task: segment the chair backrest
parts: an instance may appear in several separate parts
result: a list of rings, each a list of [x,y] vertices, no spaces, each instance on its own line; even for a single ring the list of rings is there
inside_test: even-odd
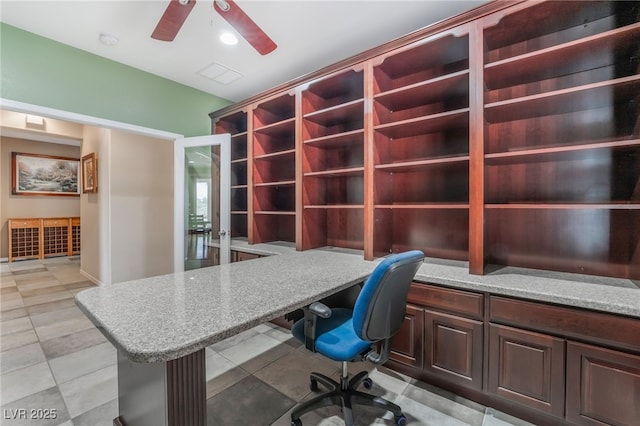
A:
[[[378,264],[365,283],[355,304],[353,314],[353,325],[356,333],[361,338],[372,342],[390,338],[399,330],[404,320],[406,309],[406,301],[409,288],[414,277],[424,258],[424,254],[418,250],[413,250],[402,253],[391,255]]]

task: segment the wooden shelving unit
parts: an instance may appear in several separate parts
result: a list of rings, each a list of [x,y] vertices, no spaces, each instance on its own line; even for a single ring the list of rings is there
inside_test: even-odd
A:
[[[250,243],[280,239],[295,241],[298,249],[333,246],[363,250],[367,259],[414,248],[423,250],[427,256],[469,261],[470,273],[484,273],[485,264],[510,265],[640,279],[640,51],[640,3],[626,1],[536,2],[491,2],[465,18],[456,18],[399,39],[354,58],[266,92],[226,110],[216,118],[233,122],[241,107],[247,110],[248,161],[245,181],[238,181],[233,192],[249,194],[247,203],[234,203],[234,214],[248,216]],[[240,169],[244,157],[239,153],[233,164]]]
[[[215,134],[231,133],[231,232],[232,237],[248,237],[248,179],[248,120],[246,111],[242,110],[223,117],[215,123]]]
[[[496,24],[484,28],[485,132],[485,203],[486,262],[630,278],[640,274],[640,255],[636,249],[640,241],[640,133],[638,104],[640,89],[637,49],[640,32],[637,3],[549,2],[508,13]],[[546,16],[544,23],[530,24],[533,16]],[[569,15],[558,12],[563,7]]]
[[[296,179],[295,172],[296,157],[295,152],[296,125],[295,112],[295,95],[283,94],[257,104],[253,109],[252,161],[252,217],[250,221],[249,243],[257,243],[275,241],[284,241],[295,242],[296,237],[295,230],[296,219],[295,198]]]
[[[302,92],[302,205],[302,249],[326,246],[331,246],[362,250],[364,246],[364,77],[362,70],[351,69],[311,83]]]
[[[48,257],[76,255],[80,253],[80,218],[20,218],[8,219],[9,239],[8,261],[12,262],[16,260],[33,259],[41,259]]]
[[[384,56],[374,68],[373,124],[374,134],[374,231],[373,252],[375,257],[419,247],[427,256],[468,260],[469,213],[469,35],[446,34],[433,40],[417,43]]]

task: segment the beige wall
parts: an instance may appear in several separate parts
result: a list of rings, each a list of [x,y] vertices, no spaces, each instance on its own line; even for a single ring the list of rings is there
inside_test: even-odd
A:
[[[173,142],[116,131],[111,131],[111,178],[110,182],[111,198],[111,225],[112,283],[173,272]]]
[[[45,217],[63,217],[80,216],[80,201],[78,197],[38,196],[11,195],[11,152],[17,152],[60,156],[80,159],[80,147],[76,146],[55,144],[8,137],[0,137],[0,222],[1,226],[0,239],[0,258],[8,258],[8,242],[7,219],[12,218]]]
[[[81,270],[95,282],[102,283],[110,282],[111,265],[109,256],[110,252],[109,230],[109,164],[111,137],[111,130],[85,126],[83,133],[82,156],[95,152],[97,160],[97,183],[98,193],[81,194],[81,221],[82,225],[81,242]]]

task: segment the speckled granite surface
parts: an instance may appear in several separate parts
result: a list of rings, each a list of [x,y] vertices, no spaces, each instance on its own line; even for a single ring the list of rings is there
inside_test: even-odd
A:
[[[445,261],[429,260],[419,269],[415,280],[450,286],[457,288],[510,296],[618,314],[640,318],[640,289],[630,280],[562,273],[513,267],[495,268],[481,276],[468,274],[468,266]]]
[[[242,262],[109,285],[80,292],[75,299],[79,307],[115,346],[135,362],[155,362],[171,360],[186,355],[211,344],[303,306],[363,280],[372,271],[375,263],[362,260],[362,256],[324,251],[297,252],[283,247],[283,254]]]
[[[362,254],[336,249],[324,249],[296,252],[290,244],[258,244],[250,246],[241,241],[233,243],[233,249],[269,256],[258,259],[128,282],[86,290],[76,295],[76,303],[116,347],[124,351],[132,360],[140,362],[157,362],[178,358],[312,302],[364,279],[375,266],[375,262],[363,261]],[[467,263],[428,259],[416,274],[416,280],[444,285],[456,288],[491,293],[602,311],[640,318],[640,290],[633,281],[508,267],[493,270],[482,276],[468,274]]]

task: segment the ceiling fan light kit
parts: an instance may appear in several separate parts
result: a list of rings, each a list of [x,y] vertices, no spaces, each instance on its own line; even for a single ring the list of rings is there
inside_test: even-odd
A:
[[[276,44],[243,10],[232,0],[217,0],[213,1],[213,9],[224,19],[257,51],[262,55],[268,54],[277,48]],[[195,5],[196,0],[171,0],[165,11],[153,32],[151,37],[158,40],[167,41],[173,41]]]

